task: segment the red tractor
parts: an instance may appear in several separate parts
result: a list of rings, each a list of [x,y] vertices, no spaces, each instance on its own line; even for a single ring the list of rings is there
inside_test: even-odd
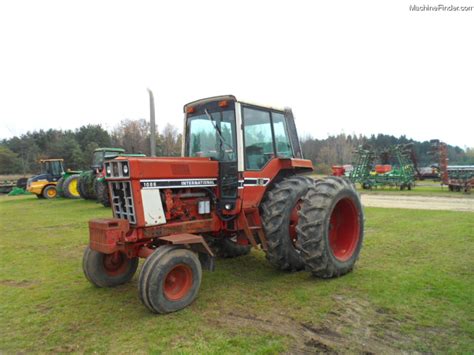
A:
[[[140,273],[138,285],[140,300],[154,313],[168,313],[187,307],[196,298],[202,278],[202,268],[214,270],[214,256],[234,257],[248,253],[252,246],[264,251],[269,262],[280,270],[291,271],[306,269],[316,276],[326,278],[341,276],[352,270],[361,249],[364,229],[364,217],[359,197],[351,182],[342,177],[329,177],[323,180],[315,180],[302,174],[313,171],[311,161],[302,159],[302,154],[291,109],[259,106],[238,101],[235,97],[228,95],[194,101],[184,106],[185,118],[182,153],[182,158],[120,157],[105,163],[106,175],[114,218],[89,221],[90,243],[84,254],[83,267],[85,275],[90,282],[99,287],[110,287],[129,282],[138,268],[138,258],[146,258]]]

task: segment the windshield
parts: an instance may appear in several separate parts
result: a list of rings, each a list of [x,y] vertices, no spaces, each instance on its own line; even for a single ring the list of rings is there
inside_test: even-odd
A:
[[[194,157],[210,157],[222,161],[232,161],[236,160],[235,137],[235,119],[234,110],[224,110],[226,111],[209,112],[209,116],[205,113],[189,117],[187,123],[188,138],[186,150],[187,156]]]
[[[104,158],[104,152],[102,151],[97,151],[99,152],[94,152],[93,157],[92,166],[95,167],[101,167],[103,163]]]
[[[62,166],[62,162],[60,161],[47,161],[42,164],[42,168],[41,172],[43,173],[50,174],[54,176],[58,176],[62,174],[63,171]]]

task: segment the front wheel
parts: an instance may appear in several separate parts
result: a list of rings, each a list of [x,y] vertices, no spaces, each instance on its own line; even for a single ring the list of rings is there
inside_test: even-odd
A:
[[[98,287],[114,287],[125,283],[131,280],[137,269],[138,263],[138,257],[129,258],[124,254],[120,252],[116,252],[112,254],[106,254],[93,250],[88,246],[85,251],[83,257],[83,270],[86,277],[92,284]]]
[[[53,185],[49,185],[44,188],[42,192],[42,196],[47,199],[51,199],[56,198],[57,194],[57,191],[55,186]]]
[[[180,310],[191,304],[197,296],[200,287],[202,276],[202,271],[200,261],[194,252],[179,247],[166,245],[160,247],[152,254],[147,258],[140,273],[139,280],[139,296],[143,304],[154,313],[168,313]]]
[[[364,216],[359,196],[350,182],[345,179],[336,177],[329,177],[324,180],[317,182],[314,187],[310,188],[301,205],[300,220],[297,229],[300,242],[299,247],[307,269],[315,276],[326,278],[341,276],[351,271],[357,259],[361,249],[364,229]]]

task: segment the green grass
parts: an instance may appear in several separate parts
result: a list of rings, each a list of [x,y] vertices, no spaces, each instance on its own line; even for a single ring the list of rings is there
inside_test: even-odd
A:
[[[474,213],[366,208],[366,239],[360,258],[353,273],[334,280],[314,279],[304,272],[289,274],[273,270],[261,252],[253,251],[250,255],[234,259],[218,260],[215,273],[205,272],[199,296],[191,306],[177,313],[159,316],[150,314],[139,301],[136,288],[137,274],[130,284],[111,289],[95,289],[84,278],[81,267],[82,252],[88,241],[87,221],[91,218],[110,216],[110,211],[93,202],[80,200],[39,200],[32,196],[0,197],[0,352],[108,352],[249,353],[312,352],[327,349],[345,352],[371,351],[375,353],[405,351],[472,353],[474,349]]]
[[[442,197],[446,197],[465,198],[474,199],[474,193],[467,194],[463,192],[457,192],[449,191],[448,187],[446,186],[441,187],[439,184],[435,185],[421,182],[411,190],[401,190],[395,187],[384,187],[374,188],[371,190],[365,190],[361,188],[359,184],[357,184],[357,188],[360,193],[369,194],[394,194],[398,195],[415,196],[425,196]]]

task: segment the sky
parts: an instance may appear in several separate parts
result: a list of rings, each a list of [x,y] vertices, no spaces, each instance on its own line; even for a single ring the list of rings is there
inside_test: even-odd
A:
[[[326,137],[330,134],[389,134],[421,140],[437,139],[462,147],[474,147],[474,11],[410,11],[408,6],[430,4],[430,0],[364,1],[162,1],[19,1],[0,1],[0,140],[38,129],[74,129],[87,124],[100,124],[109,131],[122,120],[149,118],[148,87],[154,91],[158,129],[169,122],[182,129],[183,104],[200,98],[232,93],[239,99],[293,109],[300,136]],[[453,0],[445,5],[474,6],[474,0]]]

